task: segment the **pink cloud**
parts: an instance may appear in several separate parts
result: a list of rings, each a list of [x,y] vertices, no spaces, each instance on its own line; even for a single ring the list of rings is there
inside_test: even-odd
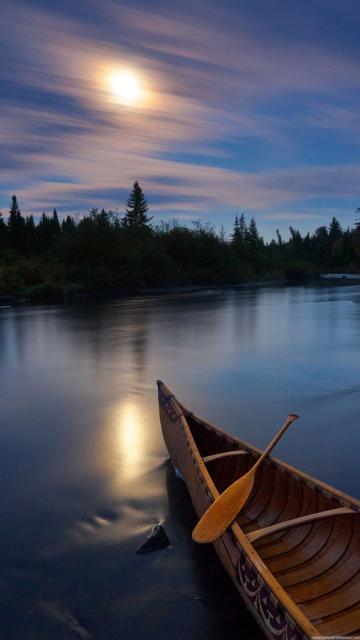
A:
[[[6,3],[2,12],[2,34],[10,33],[15,19],[17,44],[0,74],[6,80],[19,82],[28,91],[35,94],[50,93],[61,97],[62,109],[51,105],[3,103],[0,107],[2,122],[1,143],[21,166],[21,197],[30,208],[77,205],[86,208],[90,205],[118,206],[109,192],[115,189],[128,189],[135,178],[139,178],[148,192],[165,198],[157,211],[192,209],[205,215],[210,202],[212,207],[265,211],[268,218],[275,215],[295,219],[294,215],[313,216],[309,213],[295,214],[295,203],[324,196],[340,198],[360,197],[360,166],[355,164],[311,167],[289,166],[288,157],[294,146],[291,135],[295,123],[257,108],[265,98],[300,92],[341,91],[345,87],[360,87],[358,67],[350,55],[337,53],[321,45],[305,46],[298,42],[265,42],[255,28],[245,22],[233,24],[224,11],[210,12],[199,21],[184,12],[144,10],[111,2],[106,4],[108,30],[57,15],[15,1]],[[101,78],[107,70],[124,61],[141,70],[155,98],[146,108],[131,111],[121,108],[110,100]],[[348,107],[316,107],[307,116],[309,125],[337,129],[358,130],[358,115]],[[288,169],[244,170],[243,142],[248,144],[265,143],[271,147],[271,157],[285,158]],[[20,170],[5,166],[1,175],[4,182],[15,182]],[[174,161],[168,157],[196,155],[200,160]],[[234,158],[233,169],[223,167],[225,158]],[[288,212],[273,213],[275,207],[289,207]],[[236,151],[225,143],[238,142]],[[159,175],[172,183],[159,183]],[[94,194],[96,190],[103,193],[97,200]],[[141,43],[134,53],[133,42]]]

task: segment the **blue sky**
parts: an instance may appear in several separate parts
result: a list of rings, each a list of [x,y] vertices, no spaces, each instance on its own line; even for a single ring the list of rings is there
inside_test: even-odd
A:
[[[5,216],[11,195],[16,192],[24,212],[37,214],[56,207],[60,214],[83,213],[94,206],[123,210],[128,191],[138,178],[150,202],[154,221],[175,218],[186,223],[197,218],[230,232],[235,214],[244,211],[249,219],[253,215],[267,240],[279,229],[286,237],[289,224],[305,232],[327,223],[334,214],[344,226],[352,225],[360,202],[360,72],[360,3],[356,0],[246,0],[159,2],[125,2],[117,0],[64,0],[60,3],[42,0],[1,0],[0,65],[0,206]],[[124,105],[110,91],[109,78],[123,70],[136,74],[146,98],[139,104]]]

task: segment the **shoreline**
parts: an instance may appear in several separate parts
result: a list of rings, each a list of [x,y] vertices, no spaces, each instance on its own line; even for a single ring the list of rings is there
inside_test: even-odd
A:
[[[360,274],[332,274],[328,273],[302,280],[292,280],[284,278],[269,278],[263,277],[244,280],[240,282],[196,285],[178,285],[163,287],[150,287],[135,289],[124,289],[116,291],[95,291],[67,290],[59,286],[56,290],[46,290],[35,295],[31,292],[23,291],[0,295],[0,308],[22,305],[67,302],[71,300],[92,299],[119,299],[136,298],[174,294],[182,294],[208,291],[225,290],[252,287],[263,287],[276,285],[281,286],[301,286],[319,284],[326,286],[333,284],[340,286],[348,286],[360,284]]]

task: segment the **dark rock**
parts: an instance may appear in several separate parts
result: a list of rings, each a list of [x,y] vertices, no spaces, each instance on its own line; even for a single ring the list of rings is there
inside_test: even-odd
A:
[[[152,529],[151,532],[143,544],[140,545],[136,550],[136,554],[140,554],[140,555],[152,552],[169,546],[170,542],[165,532],[164,528],[159,524],[155,524]]]

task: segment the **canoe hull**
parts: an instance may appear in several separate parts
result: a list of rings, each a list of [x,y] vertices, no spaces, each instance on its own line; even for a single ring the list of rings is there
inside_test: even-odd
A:
[[[227,531],[212,544],[220,560],[243,600],[267,638],[271,640],[301,640],[314,637],[315,628],[311,629],[311,633],[306,633],[289,614],[283,607],[273,592],[264,581],[246,550],[240,545],[231,532]],[[199,517],[207,510],[213,500],[214,491],[204,475],[204,470],[199,462],[192,440],[191,435],[186,428],[186,421],[180,419],[168,390],[159,384],[159,397],[160,419],[164,440],[172,461],[182,476],[186,484],[194,507]]]

